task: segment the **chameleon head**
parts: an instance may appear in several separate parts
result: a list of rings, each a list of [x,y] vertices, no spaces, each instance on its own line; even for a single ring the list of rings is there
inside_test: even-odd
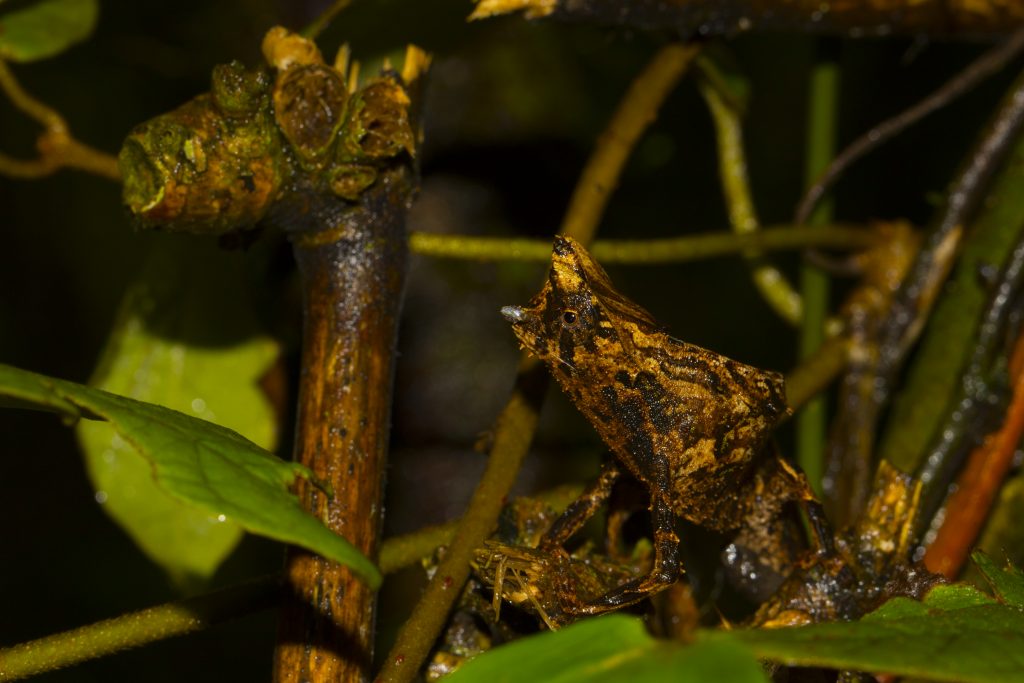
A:
[[[552,264],[548,279],[541,290],[525,307],[507,306],[501,309],[523,347],[547,363],[557,372],[575,374],[585,359],[599,355],[601,346],[628,343],[629,331],[622,328],[624,323],[642,326],[646,331],[657,328],[650,315],[615,291],[606,273],[576,241],[567,237],[556,237],[554,245]]]

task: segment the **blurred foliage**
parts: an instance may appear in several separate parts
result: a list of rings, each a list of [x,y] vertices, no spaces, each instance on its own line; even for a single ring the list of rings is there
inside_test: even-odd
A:
[[[411,218],[411,229],[485,235],[546,236],[553,232],[587,153],[629,81],[664,36],[588,26],[525,22],[516,17],[467,24],[465,0],[355,2],[318,40],[328,56],[345,40],[367,62],[415,42],[437,56],[428,95],[422,190]],[[243,289],[254,304],[256,328],[281,342],[285,380],[273,402],[288,407],[295,384],[298,301],[287,244],[270,239],[250,250],[243,268],[227,267],[236,254],[208,254],[210,245],[132,231],[120,205],[119,186],[82,173],[64,172],[36,183],[0,179],[0,361],[80,383],[92,376],[126,294],[141,277],[150,252],[176,248],[205,255],[225,290]],[[543,273],[543,265],[437,261],[413,256],[401,335],[386,524],[392,534],[459,515],[484,463],[473,447],[506,399],[515,361],[515,342],[496,310],[529,297]],[[7,521],[0,535],[8,562],[0,573],[0,602],[11,617],[0,620],[0,643],[14,643],[172,598],[175,588],[99,510],[70,430],[56,429],[50,416],[0,410],[0,492]],[[25,88],[64,114],[79,139],[114,153],[131,127],[209,88],[210,67],[236,58],[254,65],[264,30],[275,24],[301,28],[326,2],[156,0],[103,3],[93,36],[55,58],[13,67]],[[715,173],[714,135],[707,112],[692,84],[684,84],[671,98],[634,156],[601,227],[601,237],[665,237],[724,228],[728,223]],[[785,369],[795,364],[795,335],[759,298],[740,259],[725,258],[684,267],[611,268],[613,280],[678,336],[761,367]],[[795,35],[740,35],[722,48],[750,85],[744,129],[754,202],[765,225],[789,222],[803,184],[806,87],[818,39]],[[1009,79],[1005,73],[903,135],[852,169],[839,187],[835,213],[843,222],[902,217],[921,225]],[[845,141],[924,96],[986,46],[894,39],[832,41],[842,75],[840,138]],[[49,675],[39,680],[80,681],[130,679],[144,669],[149,681],[266,678],[273,645],[275,615],[266,612],[232,626]],[[561,395],[551,394],[540,435],[520,482],[521,491],[585,477],[596,470],[597,437]],[[218,585],[281,568],[278,547],[247,538],[212,579]],[[31,157],[37,129],[0,97],[0,151]],[[382,650],[420,588],[415,578],[385,583],[381,609]],[[284,408],[280,426],[282,449],[288,450],[291,413]],[[183,332],[189,342],[213,347],[202,328]],[[716,541],[696,534],[692,556]],[[0,22],[24,3],[1,4]],[[798,258],[776,259],[792,276]]]
[[[0,58],[21,62],[31,61],[53,56],[62,52],[70,46],[87,38],[94,28],[98,11],[98,0],[41,0],[23,8],[6,11],[0,14]]]

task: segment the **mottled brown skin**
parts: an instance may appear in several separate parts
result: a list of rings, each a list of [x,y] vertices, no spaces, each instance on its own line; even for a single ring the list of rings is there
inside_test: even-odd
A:
[[[507,307],[503,310],[523,346],[546,363],[552,374],[616,456],[617,462],[607,465],[598,480],[557,521],[541,543],[541,550],[557,552],[607,498],[622,466],[650,492],[655,555],[650,573],[583,604],[567,604],[566,610],[576,614],[594,614],[632,604],[673,583],[679,575],[677,516],[722,533],[755,526],[749,536],[775,552],[776,519],[785,501],[815,502],[803,476],[776,458],[757,458],[773,428],[788,412],[781,375],[751,367],[665,334],[646,311],[616,292],[602,268],[571,238],[556,238],[550,279],[525,308]],[[781,571],[783,561],[766,557],[769,565]],[[565,594],[565,602],[573,603],[573,595]],[[815,508],[814,519],[822,521]]]

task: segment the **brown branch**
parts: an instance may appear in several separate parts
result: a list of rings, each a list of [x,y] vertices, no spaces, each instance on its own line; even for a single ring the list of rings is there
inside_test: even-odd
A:
[[[398,176],[365,194],[360,204],[343,212],[333,224],[326,226],[337,239],[320,242],[305,235],[292,236],[303,290],[303,355],[298,407],[295,459],[313,470],[335,492],[331,498],[305,482],[298,488],[305,507],[369,557],[376,557],[382,505],[382,484],[386,461],[395,340],[405,268],[405,212],[412,186],[410,178]],[[275,680],[283,682],[367,681],[372,655],[374,592],[346,567],[293,547],[285,571],[292,592],[283,603],[275,665]]]
[[[879,332],[879,359],[873,399],[879,407],[886,404],[908,353],[919,336],[958,253],[965,227],[974,216],[989,187],[991,179],[1006,157],[1024,122],[1024,72],[1022,70],[1008,90],[991,121],[985,127],[958,173],[947,195],[945,204],[934,220],[920,252],[893,301],[891,312]]]
[[[372,184],[363,190],[344,184],[346,176],[336,177],[330,184],[296,175],[295,187],[276,202],[268,218],[287,232],[293,246],[303,292],[302,355],[294,459],[311,469],[334,493],[329,496],[305,480],[297,489],[305,507],[371,559],[377,556],[382,515],[382,496],[386,465],[397,330],[407,261],[406,214],[418,182],[414,161],[417,105],[429,57],[412,47],[405,58],[402,83],[389,73],[357,90],[350,81],[351,96],[363,98],[358,113],[361,128],[342,130],[338,135],[353,135],[346,144],[361,144],[367,157],[376,162]],[[286,594],[282,605],[273,679],[283,683],[360,683],[369,680],[373,653],[375,594],[372,588],[346,567],[293,547],[286,563]],[[293,46],[306,51],[312,44],[275,28],[264,41],[264,51],[279,68]],[[277,110],[279,125],[300,139],[314,129],[304,108],[294,107]],[[298,71],[299,78],[312,76],[308,71]]]
[[[699,50],[697,45],[672,44],[661,49],[630,86],[608,126],[602,133],[576,185],[560,230],[560,234],[572,236],[583,245],[589,244],[610,197],[618,185],[618,180],[632,150],[643,133],[655,119],[662,102],[676,85]]]
[[[477,0],[477,6],[470,18],[477,19],[514,12],[524,12],[528,18],[550,17],[563,20],[620,26],[645,30],[671,30],[683,37],[733,34],[739,31],[762,30],[835,34],[857,37],[897,34],[963,38],[1002,35],[1020,26],[1024,19],[1024,4],[1015,1],[966,3],[949,0],[878,0],[874,2],[822,3],[817,0],[738,0],[726,3],[715,0],[665,0],[660,2],[633,0]]]

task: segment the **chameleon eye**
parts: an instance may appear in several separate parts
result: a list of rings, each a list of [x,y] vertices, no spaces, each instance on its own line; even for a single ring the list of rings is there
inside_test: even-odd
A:
[[[564,311],[562,315],[562,319],[564,324],[570,326],[575,325],[578,320],[578,316],[576,311],[570,309]]]

